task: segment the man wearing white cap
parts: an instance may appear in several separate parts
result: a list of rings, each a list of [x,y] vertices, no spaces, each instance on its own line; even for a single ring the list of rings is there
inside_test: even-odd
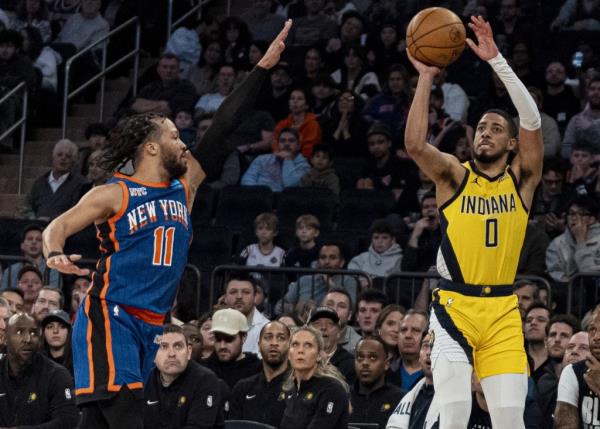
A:
[[[215,372],[217,376],[226,382],[231,389],[238,380],[254,375],[262,370],[262,366],[261,362],[255,354],[247,352],[242,352],[243,344],[247,337],[247,333],[249,329],[247,319],[240,311],[233,309],[223,309],[215,312],[212,319],[212,331],[215,337],[215,352],[208,358],[201,363]]]

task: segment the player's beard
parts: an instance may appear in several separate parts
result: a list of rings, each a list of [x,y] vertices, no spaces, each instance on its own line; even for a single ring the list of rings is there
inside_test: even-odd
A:
[[[499,152],[498,153],[492,154],[480,154],[474,153],[473,156],[475,160],[483,164],[490,164],[495,162],[501,158],[504,154],[505,153]]]
[[[187,166],[183,163],[181,158],[174,152],[170,153],[163,153],[162,158],[163,166],[168,173],[170,178],[177,178],[183,176],[187,170]]]

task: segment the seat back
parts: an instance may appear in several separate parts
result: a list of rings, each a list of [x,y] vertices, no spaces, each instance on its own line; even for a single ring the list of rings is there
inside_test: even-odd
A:
[[[277,429],[270,425],[265,424],[252,421],[240,420],[225,420],[225,429]]]
[[[246,229],[253,229],[253,223],[257,215],[264,212],[270,212],[273,208],[273,195],[271,189],[265,186],[227,186],[221,190],[215,213],[215,225],[232,229],[236,231],[240,231]]]
[[[333,193],[330,189],[310,187],[291,187],[283,190],[279,197],[277,205],[277,213],[281,227],[286,228],[294,228],[296,220],[299,216],[306,214],[311,214],[318,217],[322,230],[331,229],[333,221],[335,206],[335,198]]]
[[[374,220],[383,218],[392,211],[396,203],[393,193],[388,190],[377,190],[349,189],[342,192],[340,200],[340,205],[337,224],[337,229],[348,229],[359,230],[368,229]]]
[[[210,225],[211,219],[212,219],[215,205],[215,201],[217,192],[213,188],[206,184],[202,184],[198,189],[193,203],[191,216],[192,224],[194,227]]]

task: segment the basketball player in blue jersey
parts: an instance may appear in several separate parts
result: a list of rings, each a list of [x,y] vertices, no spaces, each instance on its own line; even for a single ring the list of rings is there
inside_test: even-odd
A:
[[[494,40],[490,25],[480,17],[472,17],[469,25],[477,37],[477,43],[468,39],[467,44],[481,59],[488,62],[505,86],[519,114],[519,130],[506,112],[496,109],[485,112],[477,125],[473,146],[474,160],[462,164],[453,156],[442,152],[426,142],[428,123],[429,99],[433,81],[439,70],[409,58],[419,74],[416,92],[409,112],[405,135],[406,150],[419,166],[436,183],[436,194],[443,234],[437,262],[438,270],[443,279],[433,294],[431,320],[433,340],[432,361],[435,398],[440,410],[440,429],[466,429],[471,409],[471,376],[474,369],[481,381],[494,429],[524,429],[523,415],[527,390],[528,370],[517,297],[511,293],[534,192],[541,177],[543,153],[540,115],[533,99],[499,52]],[[438,416],[428,416],[428,422],[435,421]]]
[[[186,265],[188,248],[192,235],[190,212],[197,189],[206,176],[220,171],[227,154],[223,140],[253,103],[268,71],[278,62],[292,22],[288,20],[283,29],[245,80],[221,105],[203,139],[188,151],[172,121],[155,114],[140,114],[125,119],[112,131],[103,161],[108,171],[114,171],[129,161],[133,161],[134,175],[128,176],[118,173],[105,185],[94,188],[84,196],[76,206],[53,221],[46,229],[44,235],[44,252],[49,267],[68,274],[86,275],[87,271],[75,265],[81,255],[64,255],[63,250],[65,240],[91,223],[96,224],[102,252],[91,287],[78,312],[72,334],[77,400],[82,410],[81,428],[113,428],[142,429],[143,383],[152,366],[157,346],[157,337],[174,300],[181,275]]]

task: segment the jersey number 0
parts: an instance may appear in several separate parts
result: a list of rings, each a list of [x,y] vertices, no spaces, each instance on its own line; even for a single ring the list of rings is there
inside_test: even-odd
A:
[[[175,227],[170,227],[165,231],[165,227],[161,226],[154,230],[154,242],[153,265],[158,266],[172,266],[173,245],[174,241]]]
[[[486,230],[485,235],[486,247],[497,247],[498,243],[498,219],[494,218],[486,219]]]

